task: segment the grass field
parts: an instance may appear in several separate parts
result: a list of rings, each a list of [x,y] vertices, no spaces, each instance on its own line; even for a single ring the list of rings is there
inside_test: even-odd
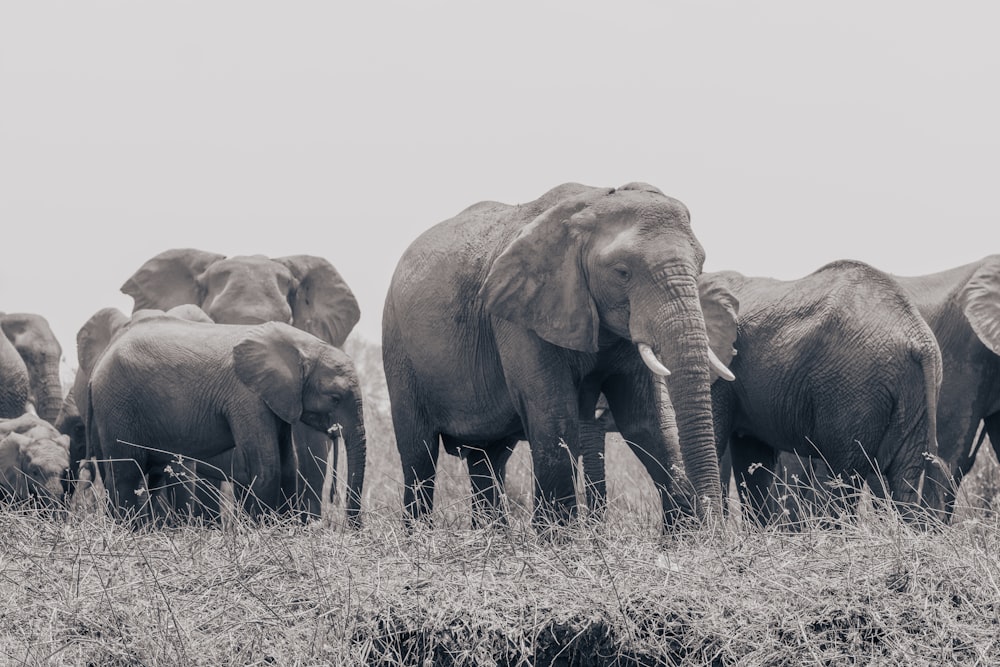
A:
[[[529,525],[530,461],[526,444],[518,446],[508,475],[513,519],[507,529],[470,530],[468,479],[460,460],[441,455],[435,529],[402,530],[400,472],[372,347],[354,347],[353,352],[368,383],[369,458],[362,531],[280,522],[257,526],[238,519],[226,528],[185,527],[155,531],[131,531],[99,513],[75,512],[54,518],[16,507],[0,510],[0,663],[50,665],[304,665],[327,664],[430,665],[603,665],[996,664],[1000,643],[1000,526],[993,499],[1000,479],[993,453],[985,451],[964,488],[957,522],[930,532],[916,531],[869,502],[858,521],[832,530],[809,527],[799,532],[749,529],[734,515],[717,525],[660,537],[658,503],[648,477],[624,444],[613,435],[608,443],[609,515],[604,525],[576,525],[553,539],[539,538]]]

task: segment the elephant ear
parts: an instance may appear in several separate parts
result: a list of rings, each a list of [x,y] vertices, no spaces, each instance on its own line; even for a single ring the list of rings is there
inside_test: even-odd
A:
[[[354,295],[337,270],[326,259],[308,255],[296,255],[274,259],[289,269],[299,285],[290,297],[294,326],[307,332],[337,347],[341,347],[360,317],[360,308]]]
[[[305,348],[300,337],[304,335],[289,325],[276,322],[269,322],[254,327],[233,347],[234,368],[239,380],[257,394],[279,418],[288,423],[296,423],[301,416],[303,408],[303,386],[307,376]]]
[[[964,313],[972,328],[982,343],[995,354],[1000,355],[1000,255],[994,255],[985,260],[966,284],[962,292],[962,300],[964,304]]]
[[[736,353],[734,347],[737,337],[739,304],[738,300],[725,279],[717,274],[702,274],[699,278],[699,295],[710,347],[727,368]]]
[[[175,306],[187,303],[201,305],[202,291],[197,279],[211,264],[226,257],[223,255],[188,248],[167,250],[146,261],[121,287],[122,292],[134,298],[134,310],[147,309],[167,310]]]
[[[581,257],[582,246],[589,236],[596,219],[587,209],[598,199],[612,193],[614,189],[593,189],[562,200],[547,209],[526,226],[494,261],[479,293],[486,310],[490,315],[516,323],[533,331],[544,340],[564,348],[587,352],[597,352],[598,346],[599,316],[583,273]]]
[[[129,318],[116,308],[108,307],[98,311],[82,326],[77,335],[77,353],[79,365],[79,372],[85,373],[85,377],[89,378],[98,359],[108,346],[115,335],[128,323]]]

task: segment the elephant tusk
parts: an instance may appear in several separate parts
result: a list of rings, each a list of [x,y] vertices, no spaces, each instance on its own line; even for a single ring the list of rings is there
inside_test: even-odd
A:
[[[723,379],[730,382],[735,380],[735,375],[720,361],[709,345],[708,349],[708,358],[713,370]]]
[[[669,370],[661,363],[650,346],[645,343],[639,343],[638,348],[641,358],[645,364],[654,374],[665,377],[671,374]]]

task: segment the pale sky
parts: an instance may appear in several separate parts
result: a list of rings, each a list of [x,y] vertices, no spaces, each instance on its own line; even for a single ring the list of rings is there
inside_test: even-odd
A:
[[[118,287],[149,257],[174,246],[231,254],[317,254],[330,260],[349,282],[361,305],[360,334],[379,341],[381,310],[391,274],[404,248],[423,230],[481,199],[524,202],[567,180],[608,187],[644,180],[686,203],[707,256],[706,270],[734,269],[747,274],[796,278],[840,257],[861,259],[893,273],[922,274],[967,263],[1000,250],[1000,6],[992,2],[502,2],[116,2],[0,0],[0,310],[37,312],[47,317],[74,367],[76,329],[102,306],[132,307]]]

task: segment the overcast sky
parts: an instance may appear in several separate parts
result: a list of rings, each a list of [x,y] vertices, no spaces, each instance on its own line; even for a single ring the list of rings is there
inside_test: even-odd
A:
[[[859,258],[893,273],[922,274],[963,264],[1000,250],[1000,5],[990,2],[507,2],[490,4],[465,2],[56,2],[0,0],[0,310],[41,312],[52,324],[70,365],[75,365],[75,331],[95,310],[108,305],[132,309],[119,287],[144,260],[169,247],[194,247],[225,254],[317,254],[330,259],[352,287],[362,307],[360,334],[378,341],[384,293],[400,253],[424,229],[483,199],[523,203],[566,180],[607,187],[645,180],[689,205],[695,232],[707,250],[706,270],[734,269],[747,274],[797,278],[836,258]]]

